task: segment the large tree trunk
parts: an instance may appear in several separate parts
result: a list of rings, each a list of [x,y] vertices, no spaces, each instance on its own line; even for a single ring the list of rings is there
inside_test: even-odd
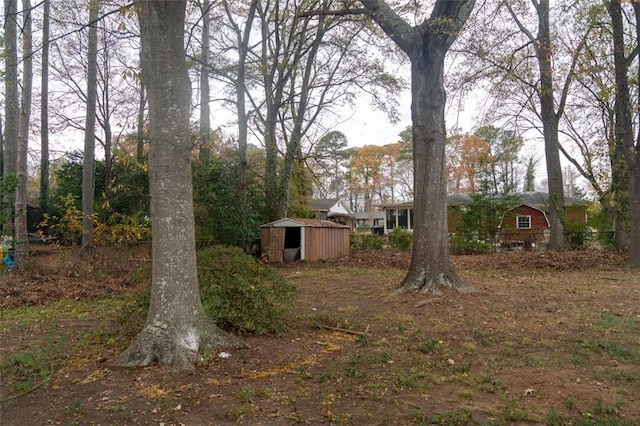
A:
[[[637,158],[634,173],[632,173],[629,187],[630,199],[630,215],[631,223],[636,225],[631,227],[631,236],[629,244],[629,253],[627,261],[628,265],[636,268],[640,267],[640,226],[637,225],[640,224],[640,171],[638,163],[640,162],[640,158]]]
[[[4,53],[5,73],[4,77],[5,87],[5,120],[3,154],[3,167],[2,174],[5,179],[11,175],[15,175],[17,164],[17,151],[20,114],[19,109],[18,80],[17,35],[17,0],[4,0]],[[4,205],[6,209],[2,226],[2,235],[13,238],[13,209],[14,197],[10,194],[5,194]]]
[[[559,116],[556,112],[554,96],[552,58],[552,50],[549,25],[549,0],[541,0],[537,8],[539,25],[538,30],[538,43],[536,47],[540,74],[540,85],[539,94],[541,105],[541,112],[545,145],[545,156],[547,172],[549,195],[548,217],[550,224],[549,250],[561,250],[565,248],[564,231],[564,221],[565,215],[563,178],[559,152],[558,128]]]
[[[17,269],[24,269],[28,252],[27,213],[27,187],[28,173],[27,162],[30,118],[31,114],[33,72],[32,45],[31,5],[29,0],[23,0],[23,11],[22,52],[23,60],[22,93],[18,141],[16,174],[18,181],[15,198],[15,265]]]
[[[43,5],[43,23],[42,34],[43,40],[41,62],[41,112],[40,116],[41,120],[41,156],[40,163],[41,167],[40,172],[40,206],[43,211],[47,211],[49,202],[49,146],[48,99],[49,91],[48,87],[49,71],[49,39],[50,17],[50,0],[44,0]]]
[[[615,131],[616,143],[621,145],[629,176],[629,209],[631,224],[631,229],[628,261],[629,265],[636,267],[640,266],[640,228],[638,224],[640,220],[640,143],[634,140],[632,117],[632,108],[636,103],[632,102],[629,87],[629,83],[627,59],[625,55],[624,26],[620,0],[610,0],[608,4],[608,11],[612,20],[613,42],[613,51],[615,70],[616,94],[616,124]],[[640,20],[640,5],[634,5],[636,20]],[[637,31],[636,42],[640,39],[640,30]]]
[[[82,193],[82,241],[81,245],[83,249],[93,245],[93,224],[95,189],[95,137],[97,92],[97,23],[100,0],[91,0],[89,4],[88,58],[87,65],[87,98],[85,124]]]
[[[245,346],[242,341],[222,331],[206,318],[201,302],[197,278],[191,166],[190,162],[191,146],[189,135],[189,109],[191,89],[183,50],[184,22],[186,1],[158,1],[148,0],[140,2],[138,11],[142,40],[141,64],[148,94],[150,129],[149,156],[149,179],[150,183],[153,257],[151,298],[147,320],[143,329],[133,343],[114,363],[120,366],[143,366],[154,362],[180,369],[188,368],[200,359],[199,349],[216,345]]]
[[[468,290],[455,272],[450,261],[447,223],[445,145],[446,144],[444,70],[445,55],[472,11],[475,1],[457,1],[437,0],[430,18],[416,27],[412,27],[400,18],[383,0],[361,0],[362,4],[387,35],[407,54],[411,62],[412,94],[413,157],[414,167],[414,236],[411,266],[398,292],[416,290],[436,292],[442,286],[462,291]]]
[[[436,291],[439,285],[457,289],[464,288],[450,262],[447,222],[446,190],[447,178],[445,159],[445,142],[446,138],[445,117],[446,94],[444,87],[444,71],[445,49],[430,46],[425,49],[425,54],[412,59],[412,102],[411,107],[413,130],[414,192],[414,231],[411,267],[403,281],[402,291],[418,289],[424,291]]]

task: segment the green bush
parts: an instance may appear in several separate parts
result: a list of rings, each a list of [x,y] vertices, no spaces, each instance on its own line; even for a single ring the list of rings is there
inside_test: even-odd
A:
[[[285,315],[292,305],[298,290],[285,280],[276,269],[261,263],[253,257],[245,254],[239,247],[217,245],[197,252],[198,276],[202,302],[205,312],[218,326],[228,331],[240,334],[261,334],[274,333],[284,330]],[[119,319],[121,324],[138,323],[146,316],[150,297],[148,291],[139,296],[132,304],[125,309]],[[148,266],[132,276],[132,282],[142,279],[151,280]]]
[[[253,257],[246,255],[240,248],[218,245],[197,253],[199,283],[205,312],[222,328],[240,333],[250,333],[263,334],[281,331],[284,327],[285,315],[292,305],[297,292],[296,288],[286,281],[276,269],[261,263]]]
[[[566,224],[564,230],[564,234],[567,244],[570,249],[581,249],[585,248],[592,239],[593,235],[591,229],[585,225],[581,224]]]
[[[392,232],[389,237],[389,243],[391,247],[396,249],[403,250],[407,250],[411,249],[413,242],[413,234],[409,231],[404,229],[398,228],[394,228]]]
[[[482,241],[475,239],[468,239],[461,235],[455,235],[450,238],[450,253],[456,255],[483,254],[487,254],[492,252],[492,244]]]
[[[366,232],[362,233],[355,233],[351,235],[350,245],[352,250],[382,250],[384,247],[384,240],[381,236],[371,233]]]

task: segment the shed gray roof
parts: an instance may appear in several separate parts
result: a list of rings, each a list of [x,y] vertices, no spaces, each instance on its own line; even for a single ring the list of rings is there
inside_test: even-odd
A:
[[[260,226],[260,228],[271,227],[305,227],[328,228],[345,228],[349,229],[349,227],[335,222],[325,220],[294,218],[286,218],[278,220]]]

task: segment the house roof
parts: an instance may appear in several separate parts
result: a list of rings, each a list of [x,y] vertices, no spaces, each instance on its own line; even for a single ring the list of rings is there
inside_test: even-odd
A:
[[[325,220],[293,218],[285,218],[259,226],[260,228],[273,227],[304,227],[327,228],[344,228],[351,229],[347,226],[334,222]]]
[[[364,212],[362,211],[354,213],[353,216],[356,219],[371,219],[369,218],[378,219],[382,219],[386,216],[385,215],[384,211],[376,210],[369,212]]]
[[[314,210],[325,211],[329,211],[339,200],[339,198],[331,198],[329,199],[312,199],[307,201],[307,205]]]
[[[547,205],[549,198],[549,194],[546,192],[535,191],[537,192],[531,192],[515,193],[510,195],[518,196],[522,197],[521,203],[528,205],[532,207],[536,207]],[[565,206],[578,205],[584,205],[588,203],[587,201],[578,198],[565,196],[564,198],[565,202]]]
[[[448,194],[447,197],[447,205],[458,205],[470,203],[473,200],[471,196],[463,194]],[[415,201],[411,200],[404,202],[398,203],[382,204],[381,206],[384,208],[394,208],[409,207],[413,207]]]
[[[352,212],[349,206],[343,199],[339,198],[332,198],[328,199],[312,199],[307,201],[307,204],[313,211],[328,212],[330,216],[338,216],[351,215]]]
[[[513,193],[508,195],[515,197],[519,197],[521,203],[539,209],[547,205],[549,197],[547,192],[534,191],[536,192],[527,192]],[[465,194],[449,194],[447,197],[447,206],[458,205],[471,203],[474,199],[470,196]],[[587,205],[588,201],[573,197],[565,196],[565,206],[580,205]],[[411,200],[406,202],[398,203],[383,204],[384,208],[412,207],[414,202]]]

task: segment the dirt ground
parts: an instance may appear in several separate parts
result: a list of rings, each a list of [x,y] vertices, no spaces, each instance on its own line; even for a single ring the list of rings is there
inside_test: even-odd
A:
[[[320,425],[405,425],[409,424],[474,425],[548,424],[553,425],[640,425],[640,271],[624,268],[622,255],[592,251],[559,253],[507,252],[490,255],[452,257],[462,278],[479,291],[473,294],[407,294],[392,297],[409,263],[408,253],[361,252],[335,262],[285,264],[278,269],[301,290],[286,331],[277,336],[243,336],[250,349],[207,352],[206,362],[185,373],[155,366],[136,369],[111,369],[109,364],[128,344],[131,337],[116,320],[125,299],[145,285],[131,282],[131,272],[148,261],[143,252],[98,253],[89,260],[74,260],[63,253],[46,253],[29,274],[0,273],[0,364],[1,370],[0,425]]]

